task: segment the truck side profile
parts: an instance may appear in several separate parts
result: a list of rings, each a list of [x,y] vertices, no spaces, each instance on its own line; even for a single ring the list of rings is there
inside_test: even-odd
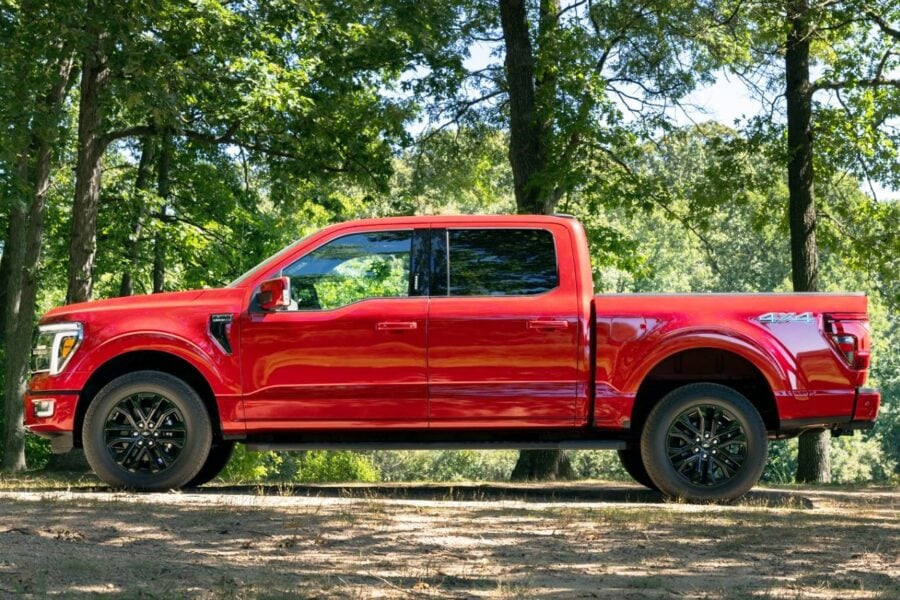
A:
[[[199,485],[217,476],[238,442],[255,449],[369,448],[613,448],[636,481],[669,495],[695,500],[731,499],[746,492],[758,481],[766,461],[768,440],[826,427],[838,434],[873,427],[881,395],[865,386],[870,354],[866,296],[859,294],[643,294],[595,295],[586,236],[577,220],[562,216],[434,216],[361,220],[331,226],[291,245],[224,288],[110,299],[58,307],[41,318],[25,405],[26,427],[50,439],[56,453],[82,446],[94,472],[111,485],[151,491]]]

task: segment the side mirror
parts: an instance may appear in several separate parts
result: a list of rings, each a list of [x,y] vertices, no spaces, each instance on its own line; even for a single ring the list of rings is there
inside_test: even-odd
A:
[[[286,307],[290,305],[290,282],[288,277],[280,277],[264,281],[260,286],[260,290],[257,295],[257,300],[262,311],[273,311],[281,307]]]

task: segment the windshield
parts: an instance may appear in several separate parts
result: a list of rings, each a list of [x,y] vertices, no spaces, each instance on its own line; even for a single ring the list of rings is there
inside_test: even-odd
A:
[[[308,239],[313,234],[310,234],[288,245],[275,254],[264,259],[256,265],[228,284],[226,287],[236,287],[254,275],[264,265],[274,260],[285,256],[292,252],[295,247]]]

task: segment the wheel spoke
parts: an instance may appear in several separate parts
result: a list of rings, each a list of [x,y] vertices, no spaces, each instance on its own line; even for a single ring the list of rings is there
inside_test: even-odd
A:
[[[153,417],[160,406],[164,402],[164,398],[158,396],[156,403],[155,403],[146,417],[146,422],[153,422]]]
[[[681,427],[689,433],[690,433],[697,437],[701,437],[701,432],[696,429],[690,422],[687,415],[682,415],[673,425]]]

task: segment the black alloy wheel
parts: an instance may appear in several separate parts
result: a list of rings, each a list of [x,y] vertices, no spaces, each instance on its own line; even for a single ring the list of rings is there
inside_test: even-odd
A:
[[[739,420],[726,409],[716,405],[698,404],[683,412],[673,421],[668,431],[666,443],[669,460],[675,471],[687,481],[693,485],[715,486],[729,481],[739,473],[747,458],[747,439],[746,434]]]
[[[207,460],[212,444],[212,426],[206,406],[193,388],[178,377],[164,372],[145,370],[125,374],[113,380],[101,389],[88,406],[82,429],[82,443],[88,463],[99,477],[113,487],[145,491],[161,491],[180,488],[192,481],[200,472]]]
[[[171,467],[184,449],[187,436],[183,415],[172,401],[160,394],[139,392],[124,397],[114,405],[107,416],[104,432],[107,450],[118,465],[131,472],[154,474]]]
[[[641,453],[647,473],[658,489],[666,495],[691,501],[727,501],[743,495],[757,483],[765,467],[768,441],[765,425],[759,412],[749,400],[733,388],[713,383],[698,383],[684,386],[670,392],[653,408],[644,425],[641,437]]]

